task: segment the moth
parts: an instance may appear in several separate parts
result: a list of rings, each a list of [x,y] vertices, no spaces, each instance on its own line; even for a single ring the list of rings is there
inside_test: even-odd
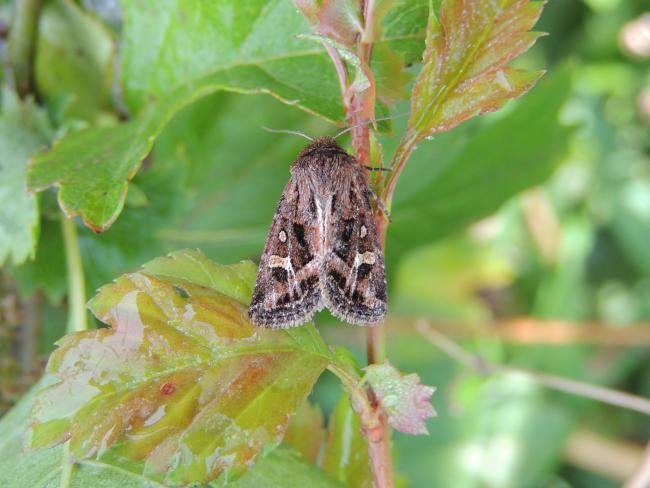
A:
[[[365,169],[330,137],[323,137],[315,140],[302,150],[291,167],[291,176],[283,191],[272,222],[261,259],[249,313],[250,321],[257,325],[274,328],[286,328],[300,325],[311,319],[315,312],[327,307],[333,315],[349,323],[359,325],[374,325],[383,321],[387,310],[387,298],[384,259],[377,233],[371,202],[374,196]]]

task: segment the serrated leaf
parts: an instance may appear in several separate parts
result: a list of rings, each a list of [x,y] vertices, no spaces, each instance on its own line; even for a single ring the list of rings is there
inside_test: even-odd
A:
[[[529,32],[541,14],[543,2],[523,0],[443,0],[438,19],[430,6],[426,46],[423,58],[423,66],[416,81],[412,95],[412,108],[408,128],[410,133],[409,137],[418,140],[436,133],[447,131],[473,116],[493,111],[502,106],[505,101],[519,96],[529,90],[541,76],[543,72],[511,68],[507,66],[510,61],[530,48],[541,34]]]
[[[427,434],[425,420],[436,415],[430,400],[435,388],[420,384],[420,377],[414,373],[405,375],[401,373],[387,361],[382,364],[374,364],[365,368],[366,374],[364,378],[371,386],[388,417],[389,424],[398,431],[410,434]]]
[[[164,102],[150,106],[131,122],[107,127],[95,127],[73,132],[58,140],[50,150],[35,157],[28,167],[27,180],[29,188],[33,191],[41,191],[51,186],[59,186],[58,198],[59,204],[68,217],[80,215],[86,225],[96,232],[103,232],[111,226],[123,208],[128,188],[127,181],[134,177],[143,159],[151,150],[154,138],[158,135],[173,113],[192,100],[192,96],[185,93],[174,93]]]
[[[28,417],[36,392],[56,380],[46,375],[17,405],[0,420],[0,485],[4,488],[43,488],[61,485],[64,464],[67,459],[64,455],[62,446],[48,449],[32,450],[23,449],[25,439],[29,426]],[[335,487],[341,485],[313,465],[300,459],[296,452],[284,446],[280,446],[264,456],[243,476],[229,485],[241,488],[245,487],[280,488],[311,486],[318,487]],[[105,456],[103,460],[88,460],[78,459],[70,469],[69,486],[80,487],[162,488],[164,486],[155,477],[146,475],[143,471],[143,463]],[[221,483],[213,482],[209,486],[219,486]]]
[[[25,174],[28,159],[33,152],[46,145],[51,135],[51,130],[45,114],[30,101],[21,102],[12,91],[5,89],[2,93],[2,110],[0,114],[0,268],[8,258],[15,264],[20,264],[34,254],[38,233],[38,223],[39,215],[36,197],[26,192]]]
[[[44,3],[39,19],[38,35],[35,52],[35,80],[39,94],[51,103],[58,98],[70,97],[64,115],[93,121],[101,109],[107,108],[114,49],[113,42],[110,35],[101,24],[70,0],[55,0]]]
[[[155,260],[139,272],[120,277],[115,283],[102,288],[90,304],[92,312],[111,328],[73,334],[64,337],[50,359],[48,368],[60,381],[39,394],[33,410],[32,445],[36,447],[56,444],[69,439],[71,452],[79,458],[101,458],[111,446],[111,456],[145,461],[145,474],[172,483],[207,482],[220,476],[230,479],[244,472],[267,446],[273,446],[280,441],[291,415],[307,395],[330,359],[328,350],[312,324],[283,332],[256,328],[248,322],[245,304],[233,298],[252,286],[252,263],[223,266],[212,263],[197,251],[179,251],[166,258]]]
[[[513,104],[512,110],[493,120],[483,120],[480,127],[468,127],[440,135],[430,142],[425,140],[411,157],[400,180],[395,196],[388,246],[393,252],[392,258],[410,249],[448,236],[474,221],[495,212],[508,198],[529,187],[544,181],[550,176],[568,147],[573,128],[562,124],[559,119],[562,108],[570,96],[572,84],[572,71],[564,67],[547,77],[525,97]],[[390,150],[391,141],[384,139],[381,143]],[[507,133],[507,144],[494,142],[502,140]]]
[[[371,472],[367,446],[361,432],[361,426],[358,414],[352,409],[348,395],[342,395],[329,420],[328,430],[321,463],[322,469],[348,486],[369,488],[373,486],[373,477]]]

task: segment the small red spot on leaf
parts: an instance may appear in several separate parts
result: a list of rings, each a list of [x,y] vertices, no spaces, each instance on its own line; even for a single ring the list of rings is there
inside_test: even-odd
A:
[[[160,392],[164,395],[170,395],[174,393],[176,389],[175,385],[172,383],[164,383],[160,388]]]

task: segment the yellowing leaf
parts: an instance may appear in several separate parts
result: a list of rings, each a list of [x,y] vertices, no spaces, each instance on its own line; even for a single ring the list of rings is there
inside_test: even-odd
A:
[[[317,378],[329,362],[329,351],[311,324],[283,332],[256,328],[248,322],[245,302],[235,299],[252,286],[255,267],[250,261],[225,267],[211,262],[197,251],[180,251],[168,257],[155,260],[140,271],[120,277],[115,283],[102,288],[90,304],[93,314],[112,327],[68,335],[59,342],[59,348],[51,357],[48,368],[60,381],[39,393],[33,409],[32,445],[37,447],[56,444],[69,439],[71,452],[79,458],[110,456],[145,461],[145,473],[167,483],[208,482],[220,476],[231,478],[250,468],[264,448],[280,442],[292,414],[305,399]]]
[[[507,66],[510,61],[530,48],[541,34],[529,31],[538,19],[543,7],[543,2],[523,0],[442,0],[439,20],[431,7],[422,69],[417,79],[412,96],[412,109],[409,125],[413,138],[417,140],[435,133],[446,131],[474,116],[496,110],[507,100],[517,97],[530,89],[544,72],[511,68]]]

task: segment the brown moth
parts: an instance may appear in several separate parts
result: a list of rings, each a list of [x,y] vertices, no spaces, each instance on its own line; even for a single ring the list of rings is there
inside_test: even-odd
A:
[[[311,319],[315,312],[327,306],[333,315],[349,323],[360,325],[372,325],[380,323],[385,317],[387,306],[386,282],[383,253],[378,238],[370,199],[373,195],[365,169],[329,136],[315,140],[300,152],[290,171],[291,176],[283,192],[270,228],[261,260],[249,314],[250,320],[257,325],[275,328],[285,328],[299,325]]]

